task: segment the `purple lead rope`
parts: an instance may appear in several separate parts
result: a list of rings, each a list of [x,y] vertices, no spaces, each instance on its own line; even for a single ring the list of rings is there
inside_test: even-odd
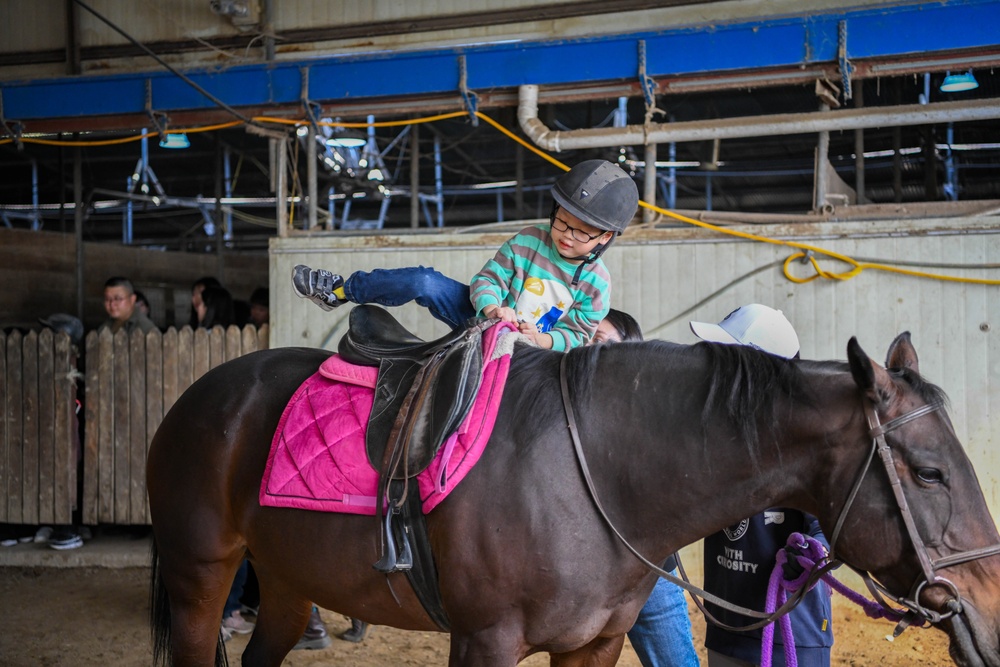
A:
[[[817,539],[794,532],[788,537],[787,544],[795,553],[782,547],[776,554],[775,566],[770,576],[765,603],[765,612],[772,613],[787,601],[787,593],[797,591],[804,585],[813,569],[824,562],[827,557],[825,549]],[[903,615],[887,609],[856,592],[838,580],[829,572],[820,577],[833,589],[864,609],[867,616],[874,619],[886,618],[897,622]],[[779,619],[783,641],[786,667],[798,667],[790,616],[786,614]],[[772,667],[774,639],[774,623],[763,627],[760,667]],[[792,555],[803,571],[799,576],[791,580],[785,579],[783,566]]]

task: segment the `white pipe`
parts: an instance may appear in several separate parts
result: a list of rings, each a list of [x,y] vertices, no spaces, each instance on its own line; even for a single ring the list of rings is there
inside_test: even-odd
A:
[[[656,143],[683,142],[838,131],[879,127],[921,125],[945,122],[965,122],[1000,118],[1000,104],[993,99],[894,106],[888,109],[871,107],[793,114],[775,114],[767,116],[651,124],[647,127],[634,125],[618,128],[601,128],[560,131],[551,130],[538,119],[538,85],[522,85],[519,89],[518,119],[522,129],[534,143],[543,149],[555,152],[567,150]]]

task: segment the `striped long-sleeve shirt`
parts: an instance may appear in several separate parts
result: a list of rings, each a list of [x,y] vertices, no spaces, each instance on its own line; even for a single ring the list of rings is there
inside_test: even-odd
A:
[[[602,260],[598,259],[584,266],[577,286],[570,286],[579,264],[562,258],[552,242],[548,225],[539,225],[526,228],[506,242],[471,282],[471,301],[478,314],[491,305],[512,307],[520,319],[536,323],[540,332],[551,334],[554,350],[562,351],[585,344],[593,337],[599,323],[608,313],[610,306],[610,276]]]

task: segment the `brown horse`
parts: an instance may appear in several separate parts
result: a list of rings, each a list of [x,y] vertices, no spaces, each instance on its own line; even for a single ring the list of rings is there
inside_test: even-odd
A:
[[[893,341],[884,370],[850,340],[847,363],[787,361],[746,348],[705,344],[683,346],[653,342],[582,348],[565,355],[568,393],[596,493],[611,524],[644,556],[652,561],[772,505],[794,507],[818,515],[839,558],[878,580],[889,594],[905,598],[950,634],[953,659],[962,666],[1000,666],[1000,559],[990,548],[1000,541],[974,472],[942,408],[942,392],[919,377],[915,352],[906,333]],[[259,621],[241,660],[248,667],[279,665],[306,628],[311,603],[376,624],[426,631],[438,630],[402,575],[377,573],[378,531],[373,517],[261,507],[258,492],[273,432],[288,398],[329,353],[287,348],[255,353],[220,366],[191,386],[164,419],[148,452],[148,488],[154,536],[152,617],[156,660],[184,666],[224,662],[218,625],[234,573],[244,556],[251,560],[260,581]],[[560,395],[560,352],[518,349],[490,443],[476,468],[426,520],[443,604],[451,623],[450,666],[509,667],[535,652],[550,652],[552,665],[613,666],[656,577],[622,545],[598,512],[582,477]],[[865,465],[882,430],[906,511],[902,513],[884,468]]]

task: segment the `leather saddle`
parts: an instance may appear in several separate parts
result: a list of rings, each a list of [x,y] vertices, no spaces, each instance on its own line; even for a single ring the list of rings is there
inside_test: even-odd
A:
[[[406,571],[426,608],[440,625],[440,604],[424,598],[437,593],[435,585],[428,590],[427,581],[437,576],[425,571],[420,585],[414,581],[414,553],[418,572],[430,556],[422,522],[413,517],[420,516],[418,487],[408,480],[426,469],[445,441],[462,423],[470,411],[481,384],[483,370],[482,333],[495,322],[478,318],[434,341],[424,341],[407,330],[385,309],[372,305],[357,305],[349,314],[349,329],[339,343],[338,353],[350,363],[378,367],[374,401],[366,435],[366,452],[370,463],[379,474],[378,497],[385,501],[377,503],[381,537],[381,558],[373,567],[383,573]],[[428,556],[420,557],[421,550],[427,550]]]
[[[379,367],[374,402],[366,433],[366,450],[370,465],[380,471],[387,452],[394,444],[405,447],[407,456],[390,474],[393,479],[402,479],[415,476],[426,469],[444,442],[462,423],[470,410],[481,384],[483,368],[482,333],[492,322],[481,319],[470,320],[468,327],[456,329],[437,340],[424,341],[407,330],[385,309],[372,305],[358,305],[349,314],[349,330],[339,343],[338,352],[346,360],[354,364]]]

